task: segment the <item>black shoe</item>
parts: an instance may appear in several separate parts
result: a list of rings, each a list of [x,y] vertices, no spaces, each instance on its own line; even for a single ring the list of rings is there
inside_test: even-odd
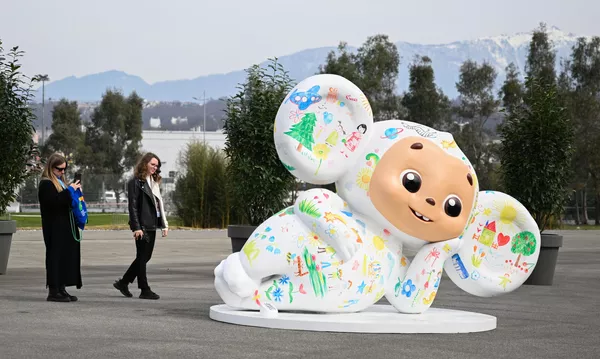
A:
[[[160,296],[152,291],[148,288],[149,289],[142,289],[142,291],[139,297],[141,299],[147,299],[156,300],[160,298]]]
[[[129,291],[128,287],[129,286],[120,279],[113,283],[113,286],[117,289],[126,297],[133,297],[132,293]]]
[[[49,289],[49,293],[47,299],[47,301],[60,302],[69,302],[71,301],[69,297],[70,296],[66,296],[58,291],[57,289],[51,289],[53,288]]]
[[[71,295],[66,291],[65,287],[63,287],[59,289],[59,293],[63,296],[68,297],[71,302],[75,302],[79,299],[75,296]]]

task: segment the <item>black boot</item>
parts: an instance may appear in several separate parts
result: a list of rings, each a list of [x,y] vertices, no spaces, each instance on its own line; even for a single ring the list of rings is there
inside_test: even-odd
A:
[[[160,296],[152,291],[150,288],[146,288],[148,289],[142,289],[139,298],[142,299],[147,299],[156,300],[160,298]]]
[[[71,302],[74,302],[78,300],[79,299],[75,296],[70,295],[66,290],[65,286],[64,285],[59,288],[59,293],[63,295],[64,296],[68,297]]]
[[[49,289],[49,293],[46,301],[63,302],[69,302],[71,301],[69,297],[64,295],[55,287],[50,287]]]
[[[113,283],[113,286],[117,289],[126,297],[131,297],[133,296],[131,292],[130,292],[128,288],[128,284],[122,281],[122,279],[119,279]]]

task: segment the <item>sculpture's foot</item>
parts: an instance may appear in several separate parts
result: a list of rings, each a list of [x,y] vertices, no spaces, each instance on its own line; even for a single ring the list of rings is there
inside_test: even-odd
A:
[[[242,308],[251,309],[258,308],[258,305],[252,301],[252,296],[258,288],[258,284],[247,275],[239,259],[239,253],[236,252],[230,255],[217,266],[214,271],[215,279],[215,287],[222,300],[228,305],[235,308]]]
[[[390,305],[374,305],[360,312],[354,313],[317,314],[299,313],[280,311],[277,315],[272,317],[266,316],[258,310],[245,310],[235,309],[227,305],[215,305],[210,308],[210,318],[218,321],[241,325],[269,328],[314,331],[341,332],[376,333],[463,333],[488,331],[496,328],[496,317],[478,313],[437,308],[431,308],[421,314],[407,314],[399,313]]]

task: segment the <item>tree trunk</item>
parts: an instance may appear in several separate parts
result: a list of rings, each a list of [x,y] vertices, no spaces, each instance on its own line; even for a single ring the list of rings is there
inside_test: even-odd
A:
[[[519,254],[516,261],[514,266],[517,267],[518,267],[521,256],[521,254]]]
[[[297,151],[300,152],[301,152],[303,146],[302,143],[299,143],[297,147]]]
[[[595,220],[597,226],[600,225],[600,193],[596,193],[596,204],[594,210],[596,213],[594,220]]]
[[[584,225],[588,225],[589,223],[588,211],[587,202],[587,192],[585,188],[582,191],[583,199],[582,197],[583,203],[583,213],[582,224]]]
[[[576,215],[575,222],[576,220],[576,225],[580,225],[581,223],[580,215],[579,198],[579,192],[577,189],[575,192],[575,199],[576,211]]]

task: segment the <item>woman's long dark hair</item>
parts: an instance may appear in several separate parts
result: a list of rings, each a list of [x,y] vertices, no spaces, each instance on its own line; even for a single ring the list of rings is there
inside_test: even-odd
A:
[[[149,152],[144,154],[138,162],[135,168],[134,173],[135,177],[141,180],[145,180],[148,175],[148,163],[154,158],[156,158],[158,162],[158,167],[156,171],[152,177],[156,183],[160,183],[162,178],[160,175],[161,162],[158,156],[153,153]]]

